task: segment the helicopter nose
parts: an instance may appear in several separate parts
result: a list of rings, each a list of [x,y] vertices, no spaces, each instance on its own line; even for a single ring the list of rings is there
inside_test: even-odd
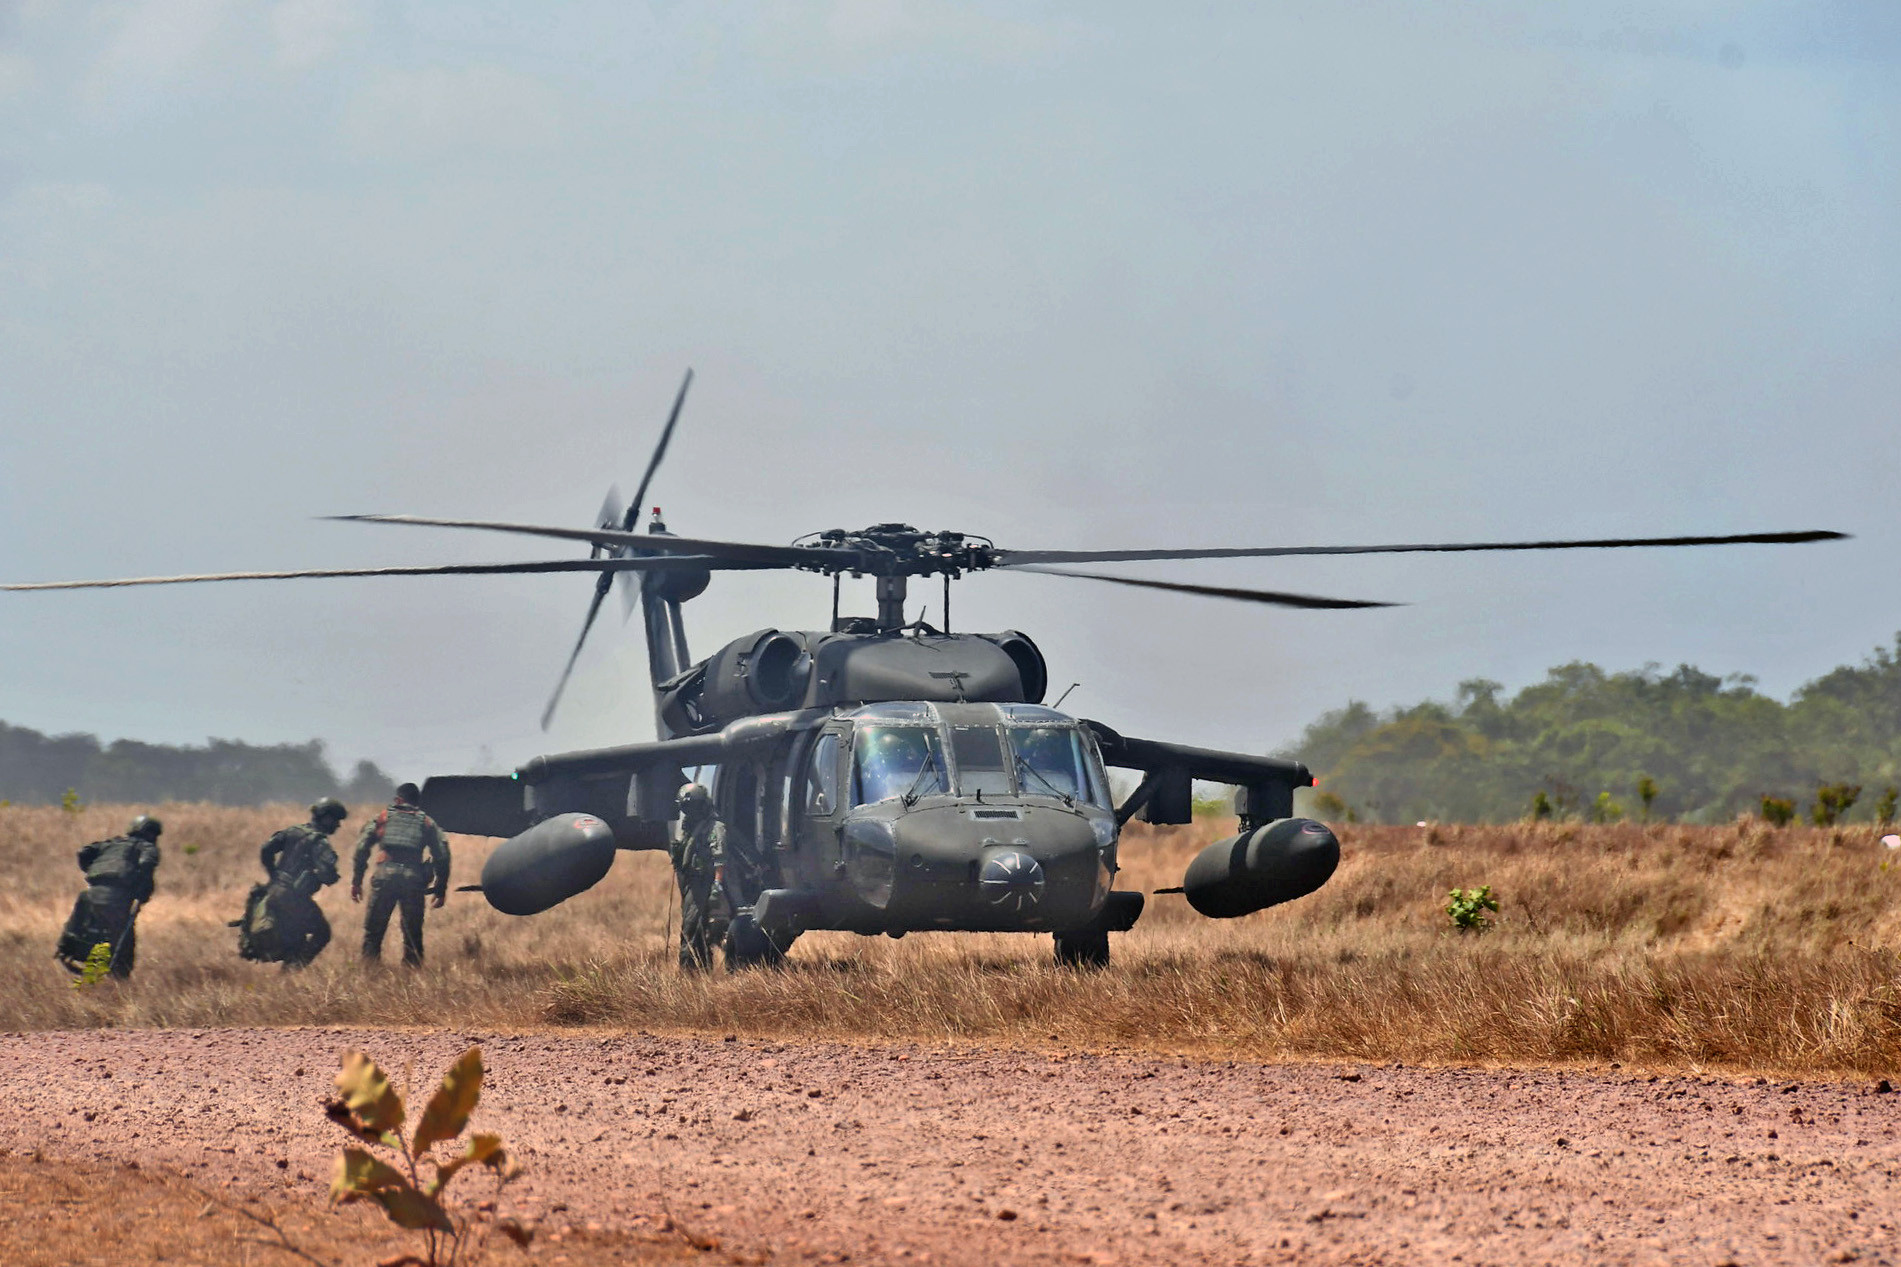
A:
[[[1044,892],[1045,880],[1043,869],[1036,859],[1019,850],[1006,850],[989,855],[983,863],[979,878],[979,889],[992,905],[1011,913],[1025,913],[1039,902]]]

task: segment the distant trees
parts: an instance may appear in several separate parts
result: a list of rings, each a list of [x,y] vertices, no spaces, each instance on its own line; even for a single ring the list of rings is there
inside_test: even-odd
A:
[[[370,761],[359,761],[348,780],[341,780],[326,759],[322,742],[262,746],[212,738],[204,747],[160,745],[122,739],[104,745],[95,736],[83,734],[53,736],[0,722],[0,798],[20,803],[58,804],[70,788],[88,803],[141,803],[171,800],[240,805],[305,801],[328,795],[361,802],[387,799],[393,788],[392,780]]]
[[[1818,788],[1826,792],[1809,813],[1819,821],[1847,821],[1854,806],[1869,820],[1895,815],[1892,803],[1856,801],[1860,786],[1881,787],[1901,782],[1901,640],[1898,633],[1893,649],[1878,647],[1864,664],[1836,669],[1801,687],[1787,703],[1759,693],[1749,676],[1718,677],[1688,665],[1614,673],[1582,661],[1552,668],[1544,679],[1507,697],[1501,684],[1481,678],[1462,683],[1454,702],[1428,701],[1379,713],[1357,700],[1316,720],[1290,751],[1319,775],[1329,793],[1364,821],[1499,821],[1535,817],[1611,817],[1621,799],[1634,796],[1644,816],[1713,822]]]

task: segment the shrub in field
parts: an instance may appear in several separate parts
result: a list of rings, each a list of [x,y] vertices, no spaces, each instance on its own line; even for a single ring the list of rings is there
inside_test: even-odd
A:
[[[1894,821],[1897,808],[1897,798],[1901,796],[1901,788],[1889,784],[1877,801],[1875,807],[1876,818],[1879,825],[1886,827]]]
[[[459,1261],[467,1238],[467,1220],[452,1216],[442,1201],[444,1191],[456,1174],[470,1164],[486,1166],[496,1175],[498,1190],[519,1173],[506,1154],[499,1135],[472,1133],[464,1151],[452,1157],[437,1154],[437,1146],[451,1144],[461,1135],[479,1099],[483,1072],[480,1049],[471,1047],[450,1067],[408,1140],[402,1137],[406,1106],[385,1072],[362,1051],[346,1051],[336,1083],[339,1098],[326,1106],[326,1115],[362,1142],[387,1150],[398,1164],[391,1164],[364,1147],[346,1147],[339,1156],[331,1186],[331,1199],[338,1204],[360,1201],[375,1202],[395,1225],[425,1234],[425,1255],[409,1255],[396,1261],[418,1267],[449,1267]],[[425,1180],[422,1167],[426,1164],[431,1172]]]
[[[77,815],[84,807],[76,789],[69,787],[64,792],[61,799],[61,809],[69,815]]]
[[[1653,804],[1659,793],[1659,788],[1655,780],[1646,774],[1640,778],[1637,785],[1637,790],[1641,803],[1642,822],[1646,823],[1650,821]]]
[[[1554,813],[1554,807],[1551,799],[1547,792],[1541,789],[1534,794],[1531,803],[1530,817],[1532,821],[1538,822],[1550,819]]]
[[[92,947],[71,985],[74,990],[82,990],[95,986],[109,975],[112,963],[113,949],[110,943],[100,942]]]
[[[1831,827],[1849,810],[1859,797],[1861,786],[1844,783],[1819,785],[1811,811],[1811,818],[1816,826]]]
[[[1760,798],[1760,812],[1763,819],[1778,828],[1785,827],[1795,818],[1796,806],[1793,800],[1765,795]]]
[[[1603,825],[1620,821],[1624,815],[1623,806],[1614,800],[1608,791],[1601,791],[1595,799],[1590,820]]]
[[[1495,913],[1499,911],[1499,904],[1492,892],[1490,885],[1473,888],[1450,890],[1446,913],[1454,926],[1460,933],[1483,932],[1491,925],[1487,912]]]

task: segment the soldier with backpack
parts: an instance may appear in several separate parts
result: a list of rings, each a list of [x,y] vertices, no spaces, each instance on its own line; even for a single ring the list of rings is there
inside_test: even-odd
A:
[[[54,954],[72,973],[82,972],[95,946],[109,946],[110,975],[123,979],[131,976],[136,952],[135,920],[143,903],[151,897],[155,886],[155,871],[161,860],[157,842],[163,828],[159,820],[143,813],[133,820],[125,835],[90,844],[78,851],[77,860],[88,886],[77,899]]]
[[[310,821],[276,832],[262,847],[260,857],[269,879],[251,890],[243,916],[232,924],[239,929],[239,953],[243,958],[264,962],[282,962],[286,968],[303,967],[315,959],[331,939],[331,927],[313,897],[322,888],[339,880],[338,859],[329,839],[347,816],[347,809],[335,798],[324,797],[310,806]]]
[[[404,964],[418,967],[423,959],[424,897],[429,896],[437,909],[446,902],[451,860],[446,838],[434,821],[419,808],[420,791],[413,783],[400,784],[390,805],[364,824],[354,855],[351,901],[363,900],[363,880],[374,850],[378,867],[370,880],[370,899],[365,922],[362,954],[365,960],[378,961],[391,914],[400,908]]]

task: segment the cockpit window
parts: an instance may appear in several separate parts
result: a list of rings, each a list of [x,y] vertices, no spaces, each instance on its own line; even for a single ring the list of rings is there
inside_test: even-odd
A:
[[[993,726],[955,726],[951,728],[952,751],[957,771],[957,788],[959,795],[1008,796],[1014,791],[998,729]]]
[[[852,804],[865,804],[899,797],[943,794],[948,788],[947,765],[937,729],[906,725],[860,725],[855,730],[852,788]]]
[[[811,760],[807,812],[821,818],[832,814],[837,807],[838,759],[838,735],[825,732],[816,742]]]
[[[1095,759],[1081,732],[1075,726],[1012,726],[1005,730],[1014,754],[1018,783],[1023,796],[1054,796],[1106,805],[1106,791],[1096,769]]]

